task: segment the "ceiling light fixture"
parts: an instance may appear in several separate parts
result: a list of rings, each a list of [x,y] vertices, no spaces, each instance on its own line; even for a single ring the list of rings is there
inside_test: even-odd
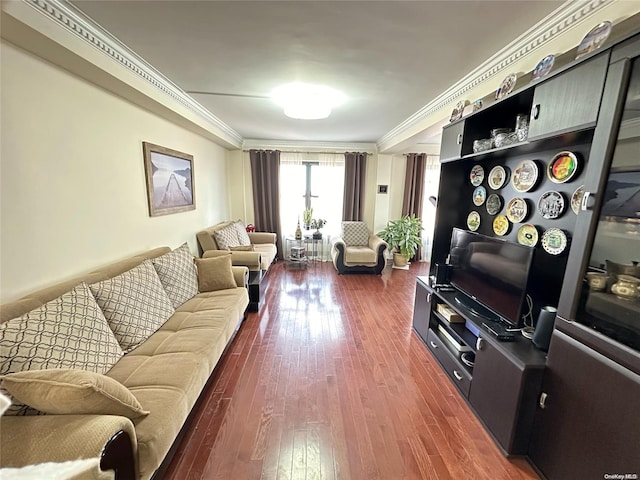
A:
[[[327,118],[331,114],[332,108],[340,105],[346,100],[346,96],[342,92],[323,85],[317,85],[297,82],[280,86],[274,89],[271,93],[271,97],[276,103],[284,108],[284,114],[290,118],[310,120]]]

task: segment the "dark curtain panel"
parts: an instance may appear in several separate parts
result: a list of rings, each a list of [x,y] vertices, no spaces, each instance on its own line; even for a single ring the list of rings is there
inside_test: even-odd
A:
[[[407,157],[406,171],[404,192],[402,212],[402,216],[414,214],[418,217],[422,218],[422,211],[427,155],[423,154],[409,153]],[[421,248],[419,246],[414,259],[421,259]]]
[[[402,215],[409,215],[414,214],[420,218],[422,215],[422,208],[425,178],[426,162],[427,158],[426,154],[420,154],[412,153],[407,155],[406,173],[405,180]]]
[[[363,219],[365,178],[367,154],[360,152],[345,152],[345,169],[344,186],[343,209],[343,221],[360,221]]]
[[[273,232],[277,234],[277,245],[278,255],[280,259],[284,258],[283,253],[282,239],[280,221],[279,190],[280,151],[264,150],[249,150],[252,176],[252,183],[255,223],[256,231]]]

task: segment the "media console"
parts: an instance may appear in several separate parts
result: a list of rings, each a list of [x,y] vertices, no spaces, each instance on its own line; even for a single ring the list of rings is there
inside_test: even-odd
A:
[[[535,348],[531,341],[517,332],[511,342],[500,341],[481,326],[487,319],[474,313],[456,300],[456,291],[438,290],[431,287],[428,277],[418,276],[416,284],[413,327],[492,436],[505,455],[526,455],[545,366],[545,353]],[[450,323],[438,310],[438,305],[446,305],[464,319],[465,323]]]

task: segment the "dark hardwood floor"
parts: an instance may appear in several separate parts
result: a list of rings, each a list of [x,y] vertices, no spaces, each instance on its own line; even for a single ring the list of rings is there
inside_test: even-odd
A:
[[[416,275],[426,275],[427,263],[413,264],[409,271],[386,268],[382,275],[338,275],[330,263],[312,264],[305,270],[289,270],[281,261],[270,270],[265,304],[259,313],[249,313],[217,372],[205,400],[198,408],[192,426],[177,450],[164,479],[276,479],[281,480],[350,479],[538,479],[525,459],[505,459],[411,327]]]

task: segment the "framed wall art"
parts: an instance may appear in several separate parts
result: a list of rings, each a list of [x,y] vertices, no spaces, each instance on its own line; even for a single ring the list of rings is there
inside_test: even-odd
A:
[[[143,147],[148,203],[150,216],[158,216],[182,212],[195,209],[194,179],[193,164],[193,156],[174,150],[145,142],[143,142]]]

